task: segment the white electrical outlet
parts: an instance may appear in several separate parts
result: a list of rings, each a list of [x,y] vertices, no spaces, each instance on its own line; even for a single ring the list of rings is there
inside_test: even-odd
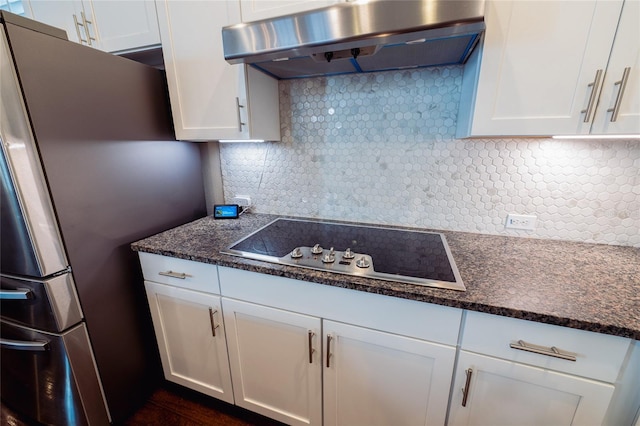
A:
[[[231,201],[233,203],[245,208],[251,206],[251,199],[249,196],[243,195],[236,195]]]
[[[537,217],[538,216],[530,215],[508,214],[506,222],[505,228],[510,229],[535,230]]]

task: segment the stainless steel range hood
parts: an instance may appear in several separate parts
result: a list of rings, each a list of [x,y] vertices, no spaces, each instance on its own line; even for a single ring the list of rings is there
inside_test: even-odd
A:
[[[350,73],[458,64],[465,62],[479,41],[484,29],[484,0],[374,0],[367,2],[343,3],[320,9],[225,27],[222,31],[225,58],[230,64],[247,63],[277,78],[284,79]]]

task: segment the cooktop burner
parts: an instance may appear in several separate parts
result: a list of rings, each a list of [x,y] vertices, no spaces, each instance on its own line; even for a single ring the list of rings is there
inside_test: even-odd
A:
[[[280,218],[274,221],[225,249],[222,253],[258,260],[325,271],[456,290],[466,291],[444,236],[439,233],[333,223]]]

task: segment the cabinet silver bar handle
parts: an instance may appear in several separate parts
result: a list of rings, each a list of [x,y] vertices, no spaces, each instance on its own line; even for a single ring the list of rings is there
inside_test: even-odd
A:
[[[309,363],[312,364],[313,362],[313,356],[312,356],[315,351],[315,349],[313,349],[313,343],[312,345],[313,338],[315,335],[314,331],[308,330],[308,347],[309,359]]]
[[[626,67],[623,72],[621,80],[615,82],[614,85],[620,85],[613,108],[606,110],[613,113],[612,114],[610,121],[615,122],[618,116],[621,104],[622,98],[623,98],[629,76],[631,68],[630,67]]]
[[[599,68],[596,72],[596,75],[593,82],[587,85],[592,88],[591,93],[589,99],[588,104],[586,109],[580,112],[585,114],[584,122],[587,123],[591,121],[591,117],[592,113],[595,109],[596,100],[597,98],[598,88],[599,88],[603,70]]]
[[[216,337],[216,329],[221,325],[215,325],[215,321],[214,317],[217,313],[218,311],[210,307],[209,310],[210,321],[212,333],[213,338],[214,337]]]
[[[170,270],[162,272],[158,272],[159,275],[164,276],[181,279],[191,278],[193,276],[188,274],[184,273],[175,272]]]
[[[332,355],[331,354],[331,342],[333,338],[332,336],[328,334],[327,337],[327,344],[326,363],[326,367],[329,368],[330,368],[330,359]]]
[[[560,350],[554,346],[550,347],[546,347],[532,344],[519,339],[517,343],[511,343],[510,347],[514,349],[526,351],[534,353],[553,357],[576,362],[576,356],[572,353]]]
[[[81,44],[83,43],[87,43],[87,40],[83,39],[80,30],[79,26],[83,26],[83,24],[79,23],[76,15],[74,13],[73,16],[75,26],[77,33],[78,40]]]
[[[49,341],[19,341],[7,339],[0,339],[0,346],[3,348],[13,350],[36,351],[47,351],[49,348]]]
[[[84,11],[81,11],[81,16],[83,23],[83,24],[87,38],[88,45],[92,47],[92,42],[90,41],[96,41],[96,40],[93,36],[92,38],[91,34],[88,23],[89,24],[93,24],[92,21],[87,20]]]
[[[238,128],[241,133],[243,131],[242,126],[246,125],[246,123],[242,122],[241,112],[241,108],[244,108],[244,106],[240,104],[239,98],[237,96],[236,99],[237,112],[238,122]]]
[[[15,290],[0,290],[0,299],[5,300],[26,300],[33,299],[33,292],[29,289],[19,289]]]
[[[473,372],[471,368],[465,370],[466,375],[466,379],[464,388],[462,388],[463,397],[462,402],[462,407],[466,407],[469,391],[472,374]]]

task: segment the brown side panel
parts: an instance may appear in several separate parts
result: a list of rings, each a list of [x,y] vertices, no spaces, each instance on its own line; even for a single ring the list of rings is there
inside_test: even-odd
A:
[[[160,71],[134,62],[82,46],[11,26],[8,31],[30,118],[74,276],[113,421],[120,422],[139,406],[148,393],[148,386],[159,379],[158,357],[136,254],[129,247],[131,242],[206,215],[199,149],[195,144],[174,141],[164,80]]]
[[[46,139],[119,140],[174,140],[166,89],[162,72],[153,68],[91,48],[62,40],[7,23],[9,39],[31,118],[36,127],[35,136],[37,140]]]

